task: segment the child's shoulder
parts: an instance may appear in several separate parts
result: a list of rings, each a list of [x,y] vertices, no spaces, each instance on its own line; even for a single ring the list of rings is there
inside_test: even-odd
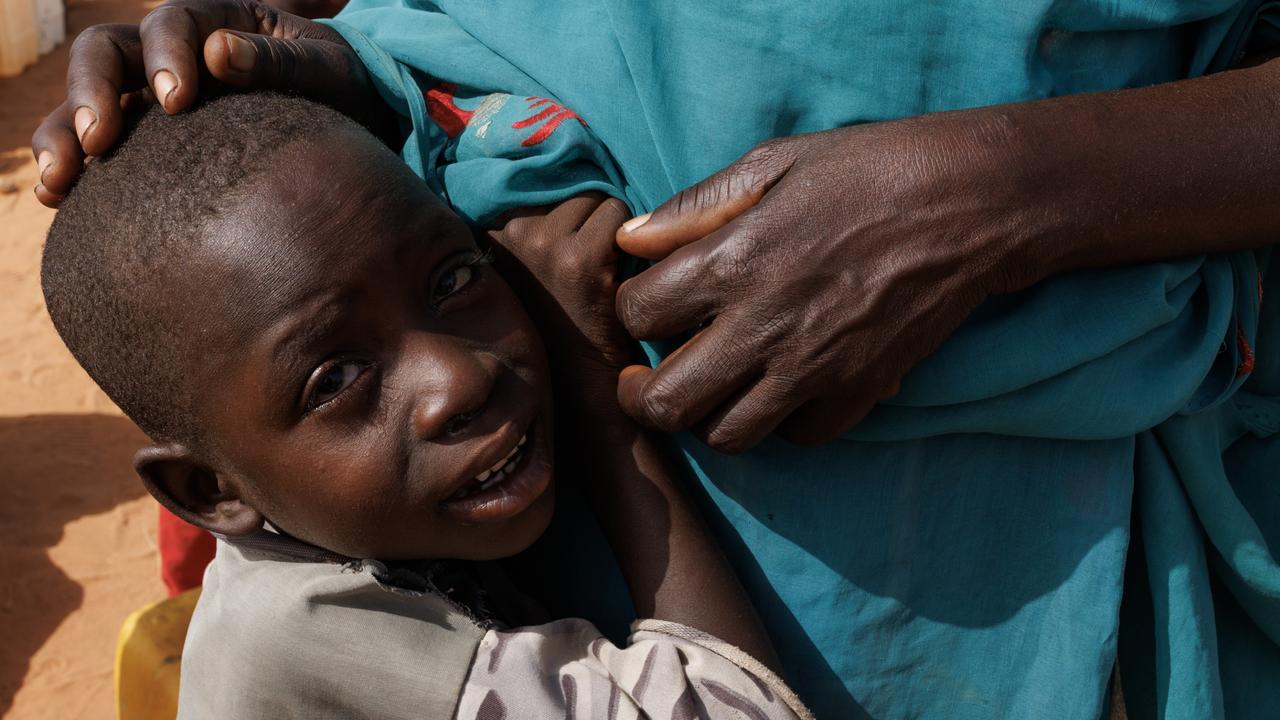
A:
[[[184,650],[179,712],[183,718],[232,717],[331,716],[336,708],[358,709],[357,716],[389,718],[451,715],[485,629],[464,607],[428,586],[414,588],[412,578],[374,562],[345,560],[280,536],[259,536],[244,542],[220,540],[216,558],[206,574],[204,588],[190,626]]]

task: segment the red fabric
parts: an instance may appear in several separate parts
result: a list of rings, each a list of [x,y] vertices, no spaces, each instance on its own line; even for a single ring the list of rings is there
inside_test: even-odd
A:
[[[549,99],[535,96],[526,97],[530,111],[537,111],[532,115],[513,124],[512,129],[522,129],[546,121],[528,137],[523,140],[521,145],[527,147],[536,145],[547,139],[566,119],[575,119],[585,127],[587,123],[573,111]],[[541,110],[536,109],[545,105]]]
[[[161,566],[161,575],[171,597],[193,588],[201,586],[205,569],[213,559],[216,545],[213,536],[206,531],[189,524],[175,516],[163,507],[159,507],[158,528],[158,544]]]
[[[1247,338],[1242,329],[1237,328],[1237,341],[1238,347],[1241,357],[1241,362],[1237,369],[1237,377],[1241,377],[1252,373],[1255,368],[1255,354],[1249,343]]]
[[[472,111],[463,110],[455,102],[456,84],[444,82],[424,93],[429,117],[439,125],[449,138],[456,138],[463,131],[474,115]]]

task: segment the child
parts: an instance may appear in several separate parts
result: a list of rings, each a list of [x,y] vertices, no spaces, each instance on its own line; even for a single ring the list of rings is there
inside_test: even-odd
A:
[[[506,259],[544,282],[527,292],[549,338],[550,364],[533,325],[505,281],[491,270],[469,231],[388,149],[348,119],[319,105],[280,96],[230,96],[173,119],[152,111],[114,155],[93,164],[56,217],[46,245],[42,277],[50,315],[69,348],[94,379],[155,441],[137,454],[136,467],[149,491],[172,512],[220,537],[184,651],[180,715],[184,718],[809,717],[806,710],[773,671],[770,647],[739,587],[678,489],[655,442],[624,418],[613,399],[617,373],[632,353],[614,318],[614,233],[628,213],[618,201],[581,196],[551,209],[520,213],[492,234]],[[522,552],[544,531],[551,517],[555,482],[578,475],[612,543],[640,616],[627,647],[614,647],[582,619],[513,628],[537,615],[488,562]],[[551,374],[560,390],[553,423]]]

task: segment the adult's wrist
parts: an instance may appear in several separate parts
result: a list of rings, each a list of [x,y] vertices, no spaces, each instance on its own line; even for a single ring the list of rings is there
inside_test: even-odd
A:
[[[1276,186],[1276,129],[1275,94],[1280,85],[1280,66],[1274,61],[1260,66],[1150,87],[1060,97],[973,111],[1002,117],[1008,131],[1009,176],[1021,189],[1013,202],[1018,225],[1011,255],[1028,268],[1028,278],[1087,268],[1155,261],[1256,247],[1273,242],[1280,219],[1270,189]]]
[[[1064,230],[1068,220],[1053,193],[1054,162],[1038,149],[1034,133],[1019,116],[1019,106],[1002,106],[929,115],[919,120],[936,124],[918,151],[937,165],[940,177],[935,181],[944,193],[931,198],[935,202],[956,204],[958,217],[977,216],[966,226],[939,228],[939,236],[947,243],[961,243],[963,281],[976,288],[983,297],[1022,289],[1066,268],[1070,249],[1052,238],[1071,235]]]
[[[1098,163],[1093,155],[1099,151],[1094,118],[1082,123],[1078,117],[1055,117],[1054,101],[1037,101],[971,111],[987,146],[987,172],[991,181],[977,191],[995,195],[989,205],[998,208],[988,227],[994,293],[1021,290],[1053,275],[1097,264],[1098,255],[1118,228],[1109,222],[1108,199],[1099,197],[1099,192],[1111,192],[1098,182]]]

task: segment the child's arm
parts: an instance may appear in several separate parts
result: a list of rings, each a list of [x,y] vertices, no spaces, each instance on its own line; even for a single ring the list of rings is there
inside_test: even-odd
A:
[[[675,463],[661,442],[622,413],[615,396],[619,369],[634,361],[634,344],[619,325],[613,305],[618,280],[614,232],[629,215],[622,203],[597,196],[580,196],[549,210],[530,211],[510,219],[492,236],[504,251],[508,272],[543,328],[559,392],[557,396],[557,465],[580,476],[619,562],[639,615],[694,627],[738,647],[771,668],[778,667],[771,645],[738,581],[676,481]]]
[[[727,561],[701,521],[689,498],[681,491],[670,449],[651,433],[641,430],[620,412],[611,392],[595,394],[601,401],[585,408],[570,443],[589,452],[580,472],[587,493],[622,570],[639,617],[666,620],[697,628],[736,646],[775,671],[781,671],[768,638]]]

